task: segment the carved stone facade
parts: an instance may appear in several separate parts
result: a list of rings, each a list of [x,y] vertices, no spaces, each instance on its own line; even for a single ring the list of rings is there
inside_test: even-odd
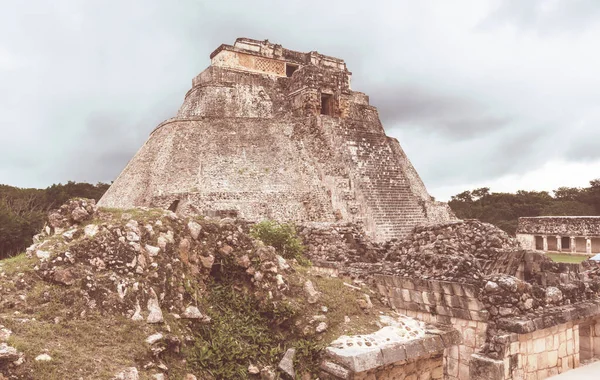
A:
[[[414,226],[448,221],[455,218],[446,204],[434,201],[396,139],[386,136],[375,107],[370,105],[368,96],[350,89],[351,75],[343,60],[313,52],[301,53],[268,42],[239,38],[233,46],[223,44],[211,54],[211,65],[194,79],[177,116],[160,124],[99,202],[100,206],[122,208],[139,206],[169,208],[183,214],[242,217],[251,220],[271,219],[300,222],[348,222],[362,225],[367,233],[378,241],[404,237]]]
[[[576,254],[585,254],[589,255],[600,253],[600,217],[596,216],[546,216],[542,217],[525,217],[519,218],[517,233],[517,237],[524,248],[539,251],[564,252]]]

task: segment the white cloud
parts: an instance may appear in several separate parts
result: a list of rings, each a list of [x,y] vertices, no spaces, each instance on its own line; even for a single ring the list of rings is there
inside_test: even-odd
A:
[[[448,186],[440,186],[430,189],[430,193],[438,200],[448,201],[454,195],[464,191],[484,187],[490,188],[490,191],[495,193],[506,192],[516,192],[517,190],[536,191],[549,191],[552,195],[552,191],[564,186],[569,187],[588,187],[591,179],[600,178],[600,160],[592,162],[575,162],[553,161],[546,162],[543,166],[519,175],[511,174],[502,176],[489,181]]]
[[[523,178],[553,164],[557,172],[571,165],[591,165],[600,159],[593,142],[600,138],[599,88],[600,52],[593,48],[600,37],[600,3],[594,0],[544,2],[515,0],[399,1],[374,4],[357,1],[257,0],[246,4],[238,1],[94,0],[62,0],[55,2],[32,0],[25,2],[8,2],[0,16],[0,134],[0,182],[23,186],[44,186],[64,180],[112,181],[160,120],[174,115],[193,77],[209,64],[208,54],[221,43],[232,43],[236,37],[266,38],[292,49],[319,52],[344,58],[353,74],[353,89],[366,92],[380,111],[388,133],[398,139],[433,194],[441,198],[477,186],[491,186],[499,182],[530,186]],[[595,174],[584,170],[557,177],[585,185]],[[554,177],[533,176],[539,189],[555,188]]]

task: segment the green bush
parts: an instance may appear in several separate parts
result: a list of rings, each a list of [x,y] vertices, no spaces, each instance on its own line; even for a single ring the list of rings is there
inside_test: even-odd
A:
[[[208,307],[204,308],[213,321],[209,324],[198,326],[195,330],[196,343],[188,352],[188,364],[191,370],[209,373],[216,379],[248,379],[247,367],[251,363],[261,367],[267,365],[275,365],[285,352],[286,330],[277,328],[273,319],[276,310],[264,310],[257,306],[258,302],[252,295],[240,290],[232,284],[212,282],[209,286],[210,291],[205,295]],[[294,314],[287,310],[283,310],[287,318],[292,318]]]
[[[289,223],[280,223],[273,221],[263,221],[256,224],[251,227],[251,236],[261,241],[265,244],[274,247],[283,258],[290,259],[295,258],[300,264],[306,264],[307,262],[303,255],[304,247],[301,240],[298,236],[294,225]]]

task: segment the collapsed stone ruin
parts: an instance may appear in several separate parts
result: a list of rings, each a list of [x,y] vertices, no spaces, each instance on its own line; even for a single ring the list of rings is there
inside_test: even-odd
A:
[[[234,45],[222,45],[211,54],[211,65],[195,78],[177,115],[159,125],[99,202],[99,206],[125,208],[142,206],[168,208],[179,213],[239,217],[250,220],[270,219],[301,222],[345,222],[360,223],[367,234],[378,241],[404,237],[416,225],[448,221],[454,217],[446,204],[434,201],[396,139],[386,136],[375,107],[369,104],[369,96],[351,89],[351,74],[343,60],[315,52],[303,53],[286,49],[270,42],[238,38]]]
[[[232,45],[222,45],[211,54],[211,66],[192,80],[192,86],[176,116],[160,124],[99,202],[100,207],[162,209],[152,221],[137,221],[129,209],[123,221],[90,222],[104,211],[80,200],[51,215],[44,241],[36,242],[29,253],[43,262],[36,268],[41,278],[68,286],[79,280],[85,287],[86,303],[151,322],[163,318],[155,306],[209,323],[199,310],[187,310],[194,301],[183,285],[192,277],[203,287],[220,261],[232,260],[261,303],[285,303],[295,273],[271,248],[258,245],[247,234],[249,225],[266,218],[295,223],[312,265],[310,273],[353,280],[344,284],[353,289],[369,288],[371,296],[400,315],[376,320],[379,330],[369,334],[339,336],[324,350],[318,371],[320,379],[493,380],[544,379],[600,357],[600,267],[590,260],[580,264],[558,264],[535,250],[541,241],[543,250],[567,248],[563,240],[568,235],[571,249],[580,245],[557,219],[520,220],[518,241],[492,225],[473,220],[457,221],[446,204],[434,201],[396,140],[385,135],[376,108],[370,105],[367,95],[350,89],[351,74],[342,60],[314,52],[299,53],[265,41],[240,38]],[[288,350],[280,363],[281,377],[294,378],[293,351]],[[64,248],[52,256],[43,248],[57,236]],[[112,267],[117,274],[97,278],[84,274]],[[266,375],[251,366],[250,374],[256,378],[275,379],[274,371]],[[192,220],[199,215],[217,220],[216,225]],[[369,296],[359,301],[366,311],[372,307]],[[319,291],[306,286],[310,298]],[[589,230],[576,235],[591,236]],[[546,231],[534,226],[544,223]]]
[[[347,275],[359,278],[377,288],[380,296],[399,313],[436,325],[438,329],[450,328],[458,331],[461,339],[445,346],[443,340],[433,349],[423,340],[415,340],[410,344],[385,346],[361,359],[377,378],[386,378],[391,372],[388,358],[393,347],[421,354],[395,363],[394,373],[411,374],[419,360],[431,361],[433,355],[442,367],[444,379],[510,380],[525,379],[543,379],[579,366],[583,363],[600,358],[600,266],[592,261],[576,264],[555,263],[540,253],[522,249],[516,240],[494,226],[473,219],[427,227],[417,227],[405,240],[384,247],[355,242],[361,239],[360,235],[348,236],[347,232],[330,234],[333,250],[339,252],[344,241],[351,247],[361,247],[366,257],[380,255],[376,262],[359,262],[352,259],[327,260],[322,256],[315,257],[315,264],[325,273],[333,275]],[[308,241],[310,253],[327,251],[328,242],[318,234]],[[362,380],[362,374],[354,373],[350,366],[331,353],[329,361],[345,367],[349,373]],[[349,375],[332,378],[354,378]],[[333,365],[323,365],[324,371]]]

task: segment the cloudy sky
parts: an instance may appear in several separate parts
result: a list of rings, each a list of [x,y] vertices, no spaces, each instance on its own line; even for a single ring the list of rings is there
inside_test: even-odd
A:
[[[315,51],[345,59],[353,75],[353,89],[367,93],[378,110],[388,134],[397,137],[434,197],[443,200],[464,190],[488,185],[494,191],[551,190],[561,186],[585,186],[600,173],[600,0],[453,0],[408,1],[210,0],[0,0],[0,183],[23,187],[42,187],[70,180],[96,182],[113,180],[159,122],[175,114],[191,84],[191,79],[209,64],[209,55],[220,43],[233,43],[236,37],[267,39],[294,50]]]

